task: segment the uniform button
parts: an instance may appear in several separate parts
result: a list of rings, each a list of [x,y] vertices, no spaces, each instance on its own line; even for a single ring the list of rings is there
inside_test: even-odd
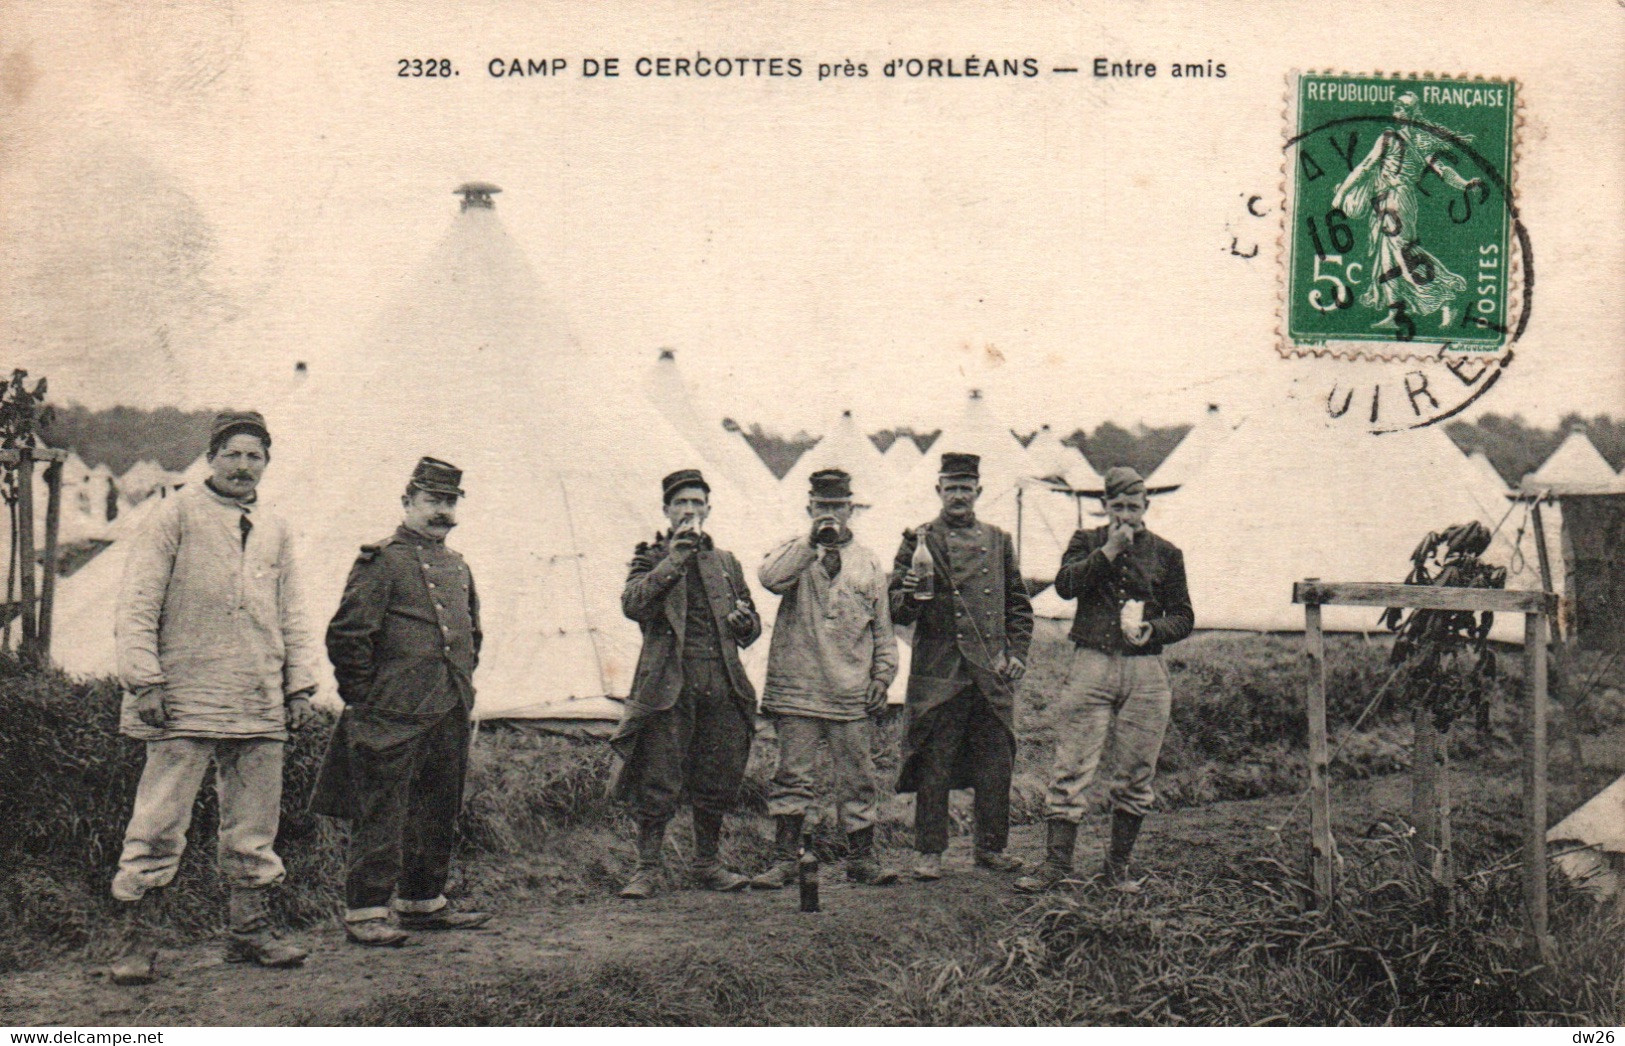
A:
[[[437,586],[432,581],[427,583],[429,588],[433,589]]]
[[[991,594],[991,589],[989,588],[985,588],[984,590],[984,594]]]
[[[421,568],[426,571],[430,570],[430,566],[426,563],[421,565]]]
[[[960,632],[962,633],[957,633],[957,638],[960,639],[964,639],[964,633]]]

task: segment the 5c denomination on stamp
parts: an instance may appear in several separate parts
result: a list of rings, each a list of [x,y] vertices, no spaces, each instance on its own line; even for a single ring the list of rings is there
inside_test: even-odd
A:
[[[1282,352],[1373,359],[1438,359],[1451,353],[1502,354],[1514,340],[1523,306],[1520,278],[1528,241],[1517,226],[1512,177],[1517,110],[1515,81],[1304,73],[1294,75],[1288,90],[1288,133],[1285,179]]]

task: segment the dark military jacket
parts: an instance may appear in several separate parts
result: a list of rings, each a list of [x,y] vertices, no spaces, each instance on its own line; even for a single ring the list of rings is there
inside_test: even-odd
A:
[[[625,713],[613,742],[620,751],[631,752],[630,740],[648,715],[673,707],[683,688],[682,651],[688,616],[687,571],[697,568],[722,650],[722,658],[735,697],[746,717],[754,717],[756,693],[740,662],[739,649],[751,645],[761,634],[761,624],[738,560],[732,553],[714,548],[707,534],[688,561],[672,557],[668,535],[658,535],[653,543],[638,543],[622,594],[623,613],[641,626],[643,641]],[[749,627],[741,634],[734,633],[724,620],[735,608],[736,601],[743,601],[749,609]]]
[[[1108,653],[1138,656],[1159,654],[1165,646],[1189,636],[1195,620],[1181,551],[1170,542],[1142,528],[1127,549],[1109,561],[1102,550],[1109,533],[1108,526],[1076,531],[1069,544],[1054,583],[1058,596],[1079,601],[1070,635],[1075,643]],[[1123,636],[1120,624],[1120,609],[1129,598],[1144,602],[1143,620],[1151,627],[1151,638],[1144,646],[1134,647]]]
[[[931,730],[930,713],[963,687],[969,675],[1014,737],[1014,688],[1000,673],[1008,657],[1027,661],[1033,632],[1031,600],[1018,568],[1013,539],[999,527],[978,520],[967,527],[952,527],[939,518],[905,532],[895,559],[889,586],[893,622],[914,627],[906,702],[908,725],[903,744],[903,771],[898,790],[913,790],[913,765],[924,737]],[[918,539],[926,541],[935,566],[935,598],[918,601],[901,590],[903,576],[909,571]],[[955,773],[956,787],[969,787],[967,774]]]
[[[459,708],[469,715],[474,703],[473,677],[482,643],[478,599],[470,569],[460,554],[439,541],[403,527],[381,542],[363,546],[348,578],[341,603],[326,632],[327,650],[345,708],[325,760],[311,807],[319,812],[348,817],[348,746],[354,745],[380,751],[415,738],[438,719]]]

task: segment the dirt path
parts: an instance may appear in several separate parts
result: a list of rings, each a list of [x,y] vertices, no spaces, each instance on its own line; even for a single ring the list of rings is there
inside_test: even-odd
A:
[[[813,918],[797,913],[795,890],[722,896],[685,889],[636,904],[609,897],[583,904],[501,911],[490,929],[467,933],[420,935],[414,945],[396,950],[366,950],[348,944],[336,923],[299,934],[296,939],[313,952],[303,970],[263,970],[223,964],[217,943],[162,952],[160,982],[144,989],[112,986],[102,968],[68,961],[14,976],[0,987],[0,1025],[277,1025],[302,1021],[325,1023],[371,1001],[416,990],[459,987],[504,976],[581,969],[608,962],[644,961],[680,950],[715,952],[792,943],[816,917],[822,933],[871,934],[902,932],[927,918],[974,912],[981,921],[1017,911],[1025,902],[1008,890],[1008,878],[973,868],[966,841],[958,839],[948,855],[948,877],[932,885],[908,881],[887,889],[849,887],[826,869],[823,888],[826,912]],[[1139,856],[1147,867],[1224,872],[1246,857],[1279,852],[1269,830],[1294,804],[1289,796],[1171,812],[1149,820]],[[1404,801],[1405,779],[1389,778],[1342,788],[1340,811],[1352,831],[1364,830],[1382,808],[1397,809]],[[1041,826],[1024,826],[1013,833],[1011,852],[1034,861],[1041,855]],[[1087,826],[1079,863],[1097,862],[1104,821]]]

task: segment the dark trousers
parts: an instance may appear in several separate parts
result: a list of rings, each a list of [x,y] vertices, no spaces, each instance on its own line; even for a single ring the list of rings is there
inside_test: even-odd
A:
[[[352,821],[346,884],[346,904],[351,911],[386,906],[394,892],[402,901],[432,901],[442,895],[448,876],[466,775],[470,730],[467,710],[460,707],[429,724],[416,736],[380,751],[352,744],[351,775],[356,814]]]
[[[950,783],[962,752],[968,755],[974,798],[975,844],[978,849],[1001,852],[1007,843],[1013,755],[1009,732],[974,682],[967,679],[956,695],[932,711],[932,731],[920,751],[915,818],[916,849],[921,853],[941,854],[948,844]]]
[[[721,658],[684,661],[684,687],[672,708],[652,715],[640,729],[634,758],[638,764],[638,790],[630,807],[639,824],[666,823],[674,814],[685,790],[696,811],[724,814],[735,804],[749,753],[753,727],[734,694]]]

